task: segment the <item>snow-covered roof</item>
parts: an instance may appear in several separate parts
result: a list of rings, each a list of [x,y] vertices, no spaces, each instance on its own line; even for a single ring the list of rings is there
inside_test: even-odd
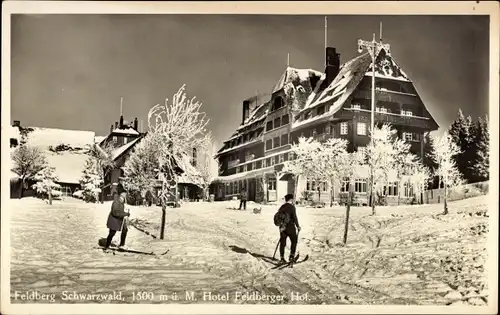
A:
[[[91,131],[82,131],[51,128],[29,127],[23,127],[29,129],[27,140],[27,144],[33,147],[36,147],[43,151],[46,157],[48,165],[55,168],[55,174],[58,178],[58,182],[76,184],[78,184],[84,168],[85,162],[88,157],[87,148],[94,144],[95,133]],[[20,138],[19,128],[11,126],[9,130],[11,138]],[[54,151],[60,144],[65,146],[59,151]]]
[[[96,143],[97,144],[102,142],[107,136],[95,136],[94,139],[94,143]]]
[[[114,129],[111,133],[118,134],[135,135],[139,135],[140,133],[131,127],[127,127],[125,128],[121,128],[123,129],[118,128]]]
[[[34,130],[30,132],[29,131],[27,143],[31,146],[47,149],[51,147],[55,148],[59,145],[63,144],[73,148],[84,148],[95,143],[94,142],[95,132],[91,131],[72,130],[51,128],[29,127]]]
[[[113,160],[116,160],[118,158],[126,151],[136,144],[141,138],[136,138],[134,140],[115,149],[111,152],[111,156]]]
[[[352,59],[343,65],[342,66],[338,74],[330,84],[330,85],[322,90],[321,89],[324,85],[323,83],[326,77],[323,75],[306,102],[305,107],[300,111],[303,111],[334,100],[333,106],[331,108],[331,112],[336,112],[343,104],[352,93],[360,82],[371,63],[371,58],[368,52],[364,54]]]
[[[219,176],[215,179],[222,182],[227,182],[236,180],[240,180],[248,178],[252,178],[254,176],[258,174],[272,172],[270,171],[274,171],[274,166],[268,166],[270,167],[262,168],[245,172],[237,173],[232,175],[224,176]]]
[[[272,90],[272,94],[284,88],[288,84],[294,82],[297,84],[309,84],[310,77],[319,77],[323,74],[321,72],[311,69],[299,69],[291,67],[287,67],[277,83],[275,85]]]

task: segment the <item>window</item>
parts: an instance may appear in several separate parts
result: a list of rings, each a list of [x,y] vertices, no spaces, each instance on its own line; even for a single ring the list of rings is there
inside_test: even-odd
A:
[[[254,170],[256,169],[256,164],[254,161],[251,165],[251,169]]]
[[[362,123],[358,122],[357,125],[357,135],[366,135],[366,123]]]
[[[274,128],[277,128],[281,126],[281,117],[278,117],[274,119],[274,123],[272,124],[274,124]]]
[[[126,144],[128,140],[128,139],[129,138],[125,137],[122,139],[124,140],[124,144]]]
[[[284,125],[285,125],[289,123],[289,115],[287,114],[286,114],[282,117],[281,121],[283,126]]]
[[[311,116],[311,111],[308,111],[304,113],[304,120],[306,120],[310,118]]]
[[[341,183],[340,191],[343,192],[348,192],[349,190],[349,178],[343,178],[342,182]]]
[[[326,125],[325,128],[325,134],[330,134],[331,132],[331,126],[330,125]]]
[[[391,182],[386,186],[384,188],[384,195],[391,196],[397,196],[398,194],[398,183],[396,182]]]
[[[241,171],[241,167],[237,167],[236,169],[236,173],[240,173]]]
[[[383,107],[376,107],[376,112],[385,113],[389,112],[387,110],[387,108]]]
[[[273,129],[273,123],[272,121],[268,121],[266,124],[266,131],[269,131]]]
[[[318,107],[317,110],[317,115],[321,115],[325,113],[325,107],[326,106],[322,105]]]
[[[351,104],[351,108],[357,110],[361,109],[361,105],[359,104]]]
[[[266,141],[266,150],[271,150],[273,148],[272,145],[272,139],[270,139]]]
[[[112,141],[116,143],[117,141],[117,136],[113,136],[112,140],[114,140]]]
[[[281,136],[281,145],[283,146],[288,144],[288,134],[285,134]]]
[[[278,163],[283,163],[284,162],[284,158],[283,154],[281,154],[279,155],[279,159]]]
[[[248,170],[248,166],[247,165],[243,165],[243,172],[246,172]]]
[[[266,160],[262,160],[262,168],[268,167],[267,166]]]
[[[273,140],[273,148],[277,148],[280,147],[280,137],[275,137]]]
[[[276,97],[273,103],[273,105],[272,110],[276,110],[284,106],[284,103],[283,98],[279,97]]]
[[[273,158],[268,158],[268,164],[269,166],[273,166],[275,163],[275,157],[271,157]]]
[[[348,133],[348,123],[346,122],[342,122],[340,125],[340,134],[343,135],[347,135]]]
[[[283,155],[284,161],[288,161],[289,159],[289,153],[284,153]]]
[[[360,193],[366,193],[367,189],[367,186],[366,179],[356,179],[355,182],[355,192]]]
[[[412,141],[412,133],[408,132],[404,132],[403,135],[404,140],[407,141]]]
[[[404,197],[413,197],[414,195],[413,187],[410,182],[405,182],[404,185]]]
[[[272,178],[273,179],[269,179],[268,182],[268,190],[276,190],[276,179]]]
[[[401,113],[402,116],[413,116],[413,114],[411,110],[402,110]]]
[[[312,133],[312,137],[315,137],[317,134],[317,130],[315,129],[313,129]]]

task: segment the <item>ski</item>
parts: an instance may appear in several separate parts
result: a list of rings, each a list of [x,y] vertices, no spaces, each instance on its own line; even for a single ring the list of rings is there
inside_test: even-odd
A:
[[[277,269],[281,269],[285,267],[290,265],[290,262],[284,262],[286,263],[282,263],[274,264],[276,265],[272,268],[271,268],[272,270]],[[297,261],[299,259],[300,255],[301,254],[297,254],[293,260],[293,261]]]
[[[132,253],[136,254],[151,255],[157,255],[153,252],[145,252],[131,249],[127,249],[114,247],[109,247],[108,250],[120,252]],[[100,247],[104,252],[105,248],[104,247]]]
[[[282,265],[275,269],[281,270],[284,269],[288,267],[289,268],[293,268],[294,265],[305,262],[306,261],[309,259],[309,255],[305,255],[307,256],[303,258],[305,259],[300,260],[300,261],[297,259],[298,257],[292,261],[286,264]]]

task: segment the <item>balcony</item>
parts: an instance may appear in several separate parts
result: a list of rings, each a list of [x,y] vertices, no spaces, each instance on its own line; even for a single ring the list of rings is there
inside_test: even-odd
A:
[[[414,116],[403,116],[398,114],[390,113],[385,113],[375,112],[375,121],[385,123],[389,123],[396,126],[403,126],[414,127],[423,129],[428,130],[435,130],[439,127],[437,125],[431,118]],[[363,122],[369,123],[371,118],[371,110],[361,109],[344,108],[338,112],[336,116],[342,119],[352,119],[354,113],[357,117],[358,121]]]
[[[417,95],[387,90],[380,89],[376,89],[375,94],[376,92],[376,100],[378,101],[391,102],[412,105],[418,105],[422,104]],[[371,90],[359,90],[355,92],[355,97],[358,98],[371,99]]]

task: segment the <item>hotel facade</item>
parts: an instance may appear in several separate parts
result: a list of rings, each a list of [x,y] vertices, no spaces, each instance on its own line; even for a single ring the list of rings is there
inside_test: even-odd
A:
[[[221,167],[220,175],[214,185],[215,200],[231,200],[244,189],[248,191],[249,200],[274,202],[283,199],[284,195],[294,191],[294,177],[281,171],[284,162],[292,158],[291,145],[297,142],[299,137],[313,137],[321,142],[333,137],[348,140],[348,151],[362,150],[370,141],[369,135],[371,108],[372,77],[375,73],[376,124],[389,123],[396,129],[399,137],[406,140],[411,146],[411,152],[423,158],[425,135],[439,127],[420,98],[411,80],[395,62],[388,47],[380,49],[375,55],[375,71],[373,71],[371,54],[365,52],[341,65],[340,56],[334,47],[326,47],[326,66],[323,72],[307,69],[287,68],[273,88],[270,97],[261,104],[250,100],[243,101],[241,124],[218,152],[216,156]],[[298,178],[296,199],[306,198],[327,202],[331,199],[328,183],[317,183],[302,176]],[[386,190],[388,203],[401,202],[411,202],[415,196],[415,190],[408,184],[401,181],[389,183]],[[367,203],[367,176],[355,179],[355,200],[362,204]],[[333,190],[333,199],[345,196],[345,184]]]

